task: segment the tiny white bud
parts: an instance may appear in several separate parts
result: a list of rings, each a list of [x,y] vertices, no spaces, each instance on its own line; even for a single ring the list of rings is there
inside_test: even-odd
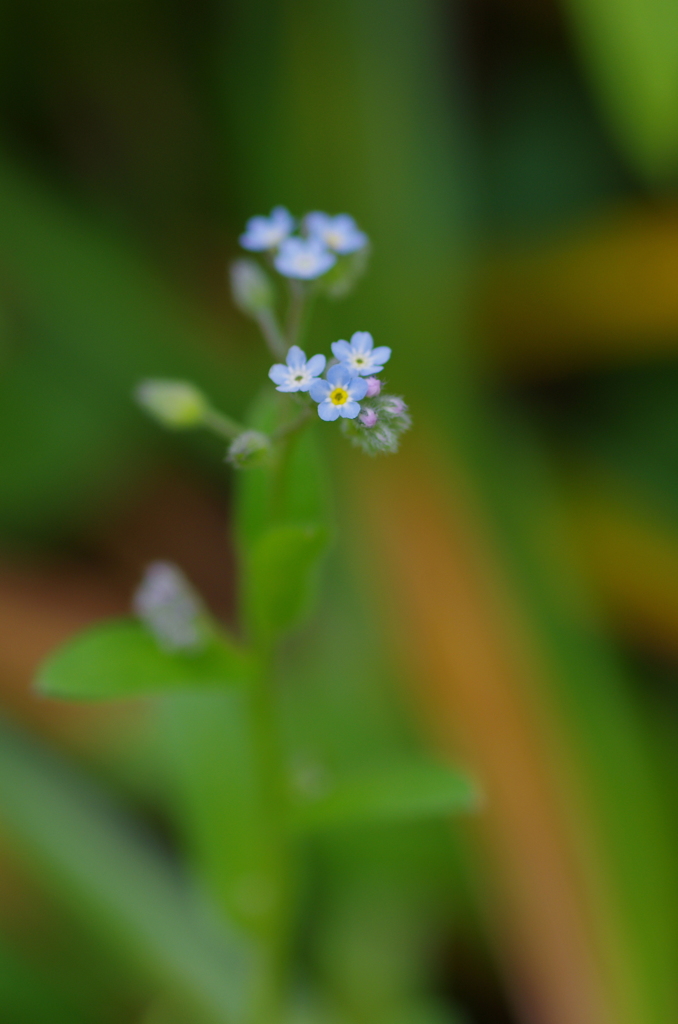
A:
[[[267,458],[271,449],[270,438],[265,434],[254,430],[250,430],[242,433],[233,441],[228,450],[227,461],[236,468],[249,468],[259,464]]]
[[[272,285],[268,276],[256,261],[249,259],[239,259],[231,264],[229,270],[232,293],[235,304],[247,315],[254,316],[272,307],[274,302],[274,294]]]
[[[133,597],[133,609],[154,635],[160,647],[169,652],[183,650],[197,652],[205,646],[207,614],[200,598],[179,568],[170,562],[157,561],[149,565],[140,584]]]
[[[176,429],[190,428],[201,424],[209,407],[206,399],[202,392],[190,382],[157,379],[142,382],[135,390],[135,398],[144,409],[165,426]]]

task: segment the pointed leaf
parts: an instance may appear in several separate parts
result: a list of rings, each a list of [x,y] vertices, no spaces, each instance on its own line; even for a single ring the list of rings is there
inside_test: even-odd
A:
[[[317,567],[328,540],[327,530],[315,524],[284,524],[273,527],[263,534],[253,548],[248,563],[249,572],[246,584],[246,598],[249,616],[255,635],[265,638],[269,638],[297,624],[311,603]]]
[[[116,619],[96,626],[79,635],[49,657],[39,671],[36,682],[37,689],[46,696],[73,699],[114,699],[139,696],[156,692],[191,688],[242,685],[251,677],[253,662],[251,656],[221,633],[202,652],[169,652],[161,650],[152,634],[140,623],[132,619]]]
[[[444,765],[421,762],[388,765],[373,772],[340,781],[324,789],[320,784],[318,794],[297,798],[294,814],[296,823],[301,829],[310,830],[336,826],[405,820],[473,811],[479,807],[480,795],[477,785],[468,776],[457,770]]]

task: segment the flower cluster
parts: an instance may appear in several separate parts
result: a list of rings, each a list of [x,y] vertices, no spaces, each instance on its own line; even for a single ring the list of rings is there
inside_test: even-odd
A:
[[[385,346],[374,347],[372,335],[367,332],[360,331],[353,334],[350,341],[340,340],[331,345],[336,362],[330,366],[324,379],[320,376],[325,368],[326,358],[319,353],[307,360],[305,353],[296,345],[289,349],[285,364],[274,364],[269,371],[269,376],[280,392],[308,392],[311,399],[318,404],[318,416],[325,421],[343,420],[342,429],[352,442],[370,454],[397,451],[400,436],[411,424],[407,407],[401,398],[382,394],[382,382],[374,374],[381,372],[391,355],[391,349]]]
[[[305,330],[310,299],[319,293],[336,298],[347,293],[365,268],[370,240],[349,214],[330,215],[317,211],[306,214],[298,223],[285,207],[276,206],[269,216],[251,217],[239,241],[248,252],[261,254],[287,281],[287,308],[282,319],[278,309],[278,288],[262,262],[251,258],[238,259],[228,268],[232,292],[236,306],[256,322],[275,360],[268,373],[278,392],[294,397],[279,403],[270,433],[250,429],[213,407],[208,398],[189,381],[154,379],[142,381],[134,393],[139,404],[162,425],[177,430],[204,427],[228,442],[226,460],[235,468],[244,469],[264,464],[275,465],[282,440],[305,426],[315,407],[321,421],[340,421],[343,434],[368,454],[397,451],[400,436],[412,423],[403,399],[383,393],[379,375],[392,356],[389,346],[375,346],[370,332],[356,331],[349,340],[334,341],[330,363],[322,353],[307,357],[299,342]],[[170,576],[158,576],[165,586]]]
[[[301,280],[313,280],[322,276],[334,267],[340,257],[350,256],[366,249],[368,245],[368,238],[357,226],[353,218],[346,213],[333,216],[317,211],[305,215],[300,224],[300,233],[295,235],[296,222],[287,209],[280,206],[274,208],[268,217],[256,216],[247,221],[245,232],[240,236],[240,243],[247,251],[269,253],[274,267],[283,277]]]

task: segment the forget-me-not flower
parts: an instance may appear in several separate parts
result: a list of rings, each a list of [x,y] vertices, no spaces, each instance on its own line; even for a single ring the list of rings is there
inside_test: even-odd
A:
[[[291,233],[294,227],[294,219],[287,209],[281,206],[276,206],[272,211],[269,217],[261,216],[254,216],[247,221],[245,232],[240,236],[239,240],[242,247],[251,251],[263,251],[276,249]]]
[[[291,237],[284,240],[274,260],[274,265],[278,272],[287,277],[299,279],[314,279],[320,276],[330,269],[336,263],[336,256],[328,250],[318,238],[307,238]]]
[[[310,237],[318,239],[327,247],[340,254],[349,254],[365,247],[368,241],[367,235],[358,228],[353,217],[347,214],[340,214],[333,217],[325,213],[317,211],[307,214],[304,220],[304,225]]]
[[[369,332],[360,331],[353,334],[350,343],[344,340],[340,340],[332,344],[332,352],[337,359],[353,373],[362,376],[369,376],[383,370],[383,366],[389,359],[391,355],[391,349],[383,345],[373,349],[373,338]]]
[[[342,364],[331,366],[326,380],[315,380],[310,387],[311,398],[318,403],[318,413],[321,419],[328,421],[333,421],[341,417],[352,419],[356,417],[360,411],[359,401],[365,397],[368,385],[366,381],[360,377],[353,375],[349,369]]]
[[[269,377],[277,386],[277,390],[283,392],[309,391],[312,384],[324,370],[326,362],[325,355],[314,355],[307,362],[305,353],[298,346],[294,345],[289,350],[286,357],[286,364],[274,364],[269,371]]]

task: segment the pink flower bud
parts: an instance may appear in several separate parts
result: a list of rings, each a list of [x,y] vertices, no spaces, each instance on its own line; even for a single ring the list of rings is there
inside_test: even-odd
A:
[[[367,408],[363,411],[359,417],[364,426],[369,428],[373,427],[377,423],[378,417],[374,409]]]
[[[382,384],[380,380],[373,376],[367,378],[368,389],[366,395],[367,398],[371,398],[380,394]]]
[[[397,397],[390,397],[384,407],[386,411],[395,416],[401,416],[406,410],[405,404],[401,398]]]

